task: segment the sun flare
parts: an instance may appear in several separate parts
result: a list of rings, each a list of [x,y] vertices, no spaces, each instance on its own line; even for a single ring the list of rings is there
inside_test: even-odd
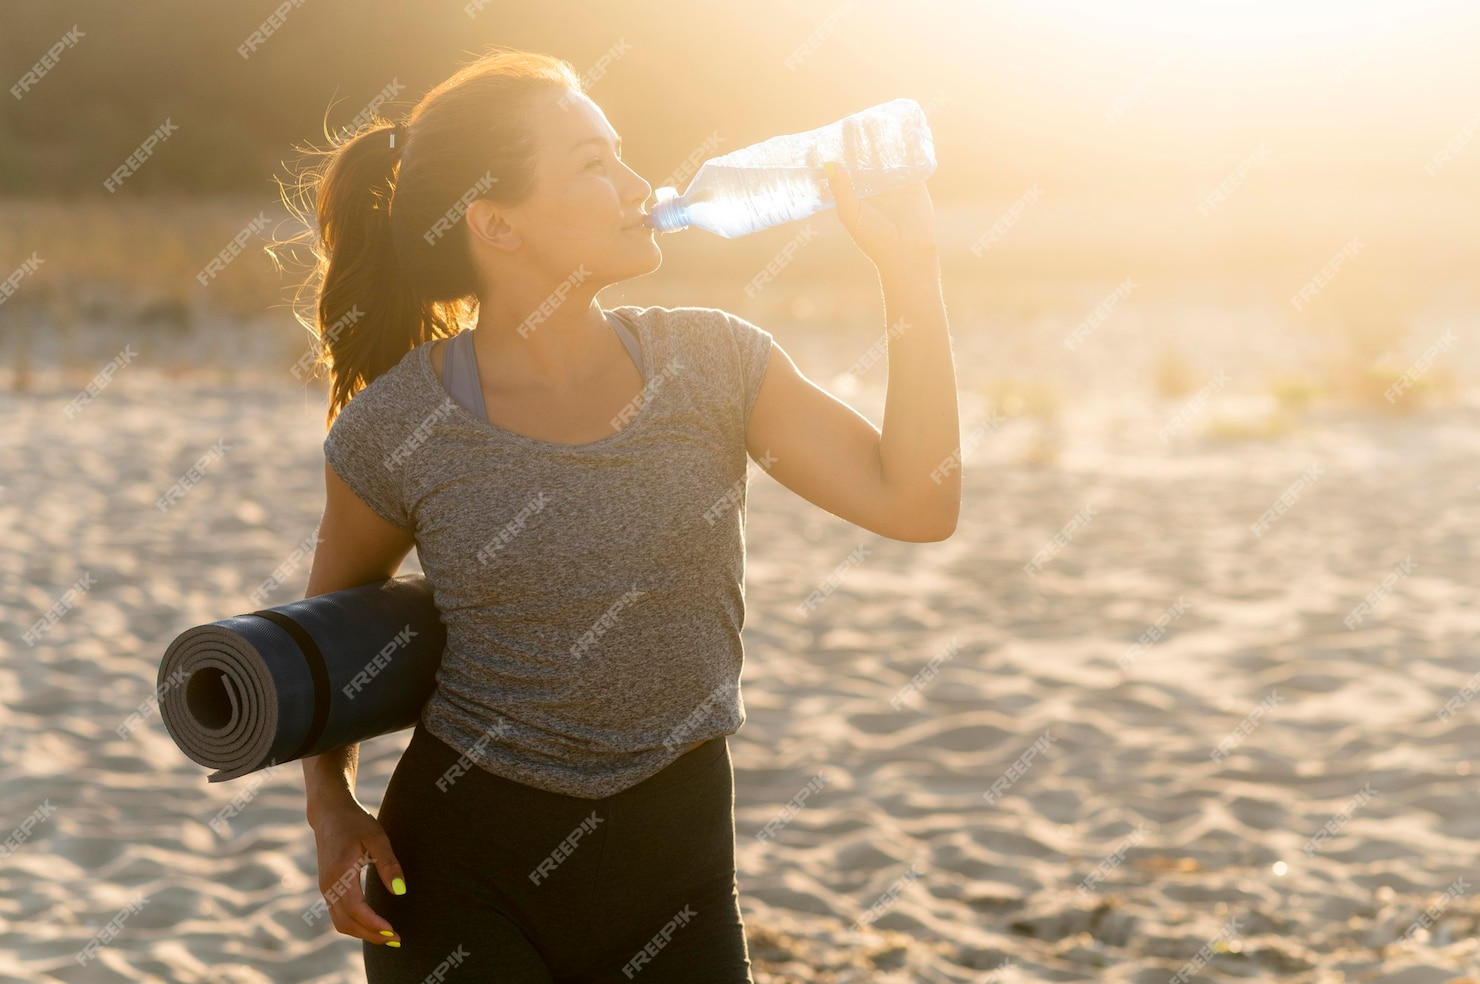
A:
[[[1377,27],[1415,12],[1418,8],[1437,5],[1442,0],[1033,0],[1040,6],[1066,10],[1090,19],[1131,27],[1216,37],[1246,37],[1321,33]]]

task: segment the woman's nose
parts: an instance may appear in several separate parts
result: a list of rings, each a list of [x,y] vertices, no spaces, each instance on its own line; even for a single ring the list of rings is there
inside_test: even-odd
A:
[[[635,196],[639,188],[641,191],[641,197],[634,199],[639,205],[646,201],[653,194],[653,188],[642,176],[629,166],[623,162],[622,166],[630,176],[630,179],[635,180],[637,186],[631,191]]]

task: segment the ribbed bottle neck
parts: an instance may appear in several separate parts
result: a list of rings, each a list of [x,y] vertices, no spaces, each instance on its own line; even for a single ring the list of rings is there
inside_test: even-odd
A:
[[[685,207],[680,197],[674,196],[657,203],[651,208],[648,226],[659,232],[672,232],[688,227],[689,222]]]

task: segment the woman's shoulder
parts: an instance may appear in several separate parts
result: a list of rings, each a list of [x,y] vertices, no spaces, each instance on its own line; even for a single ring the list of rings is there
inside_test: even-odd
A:
[[[727,312],[715,307],[703,306],[680,306],[672,307],[661,305],[620,305],[607,310],[650,324],[679,329],[690,328],[706,323],[713,324],[727,316]]]
[[[424,377],[430,366],[427,360],[433,341],[412,346],[397,362],[356,391],[339,412],[337,419],[374,421],[382,426],[393,426],[396,421],[414,420],[418,411],[425,411],[437,402],[435,393],[427,385]]]
[[[756,398],[768,365],[774,339],[770,332],[731,312],[712,306],[652,307],[641,308],[626,306],[635,316],[646,320],[645,332],[654,342],[653,360],[699,382],[699,392],[721,395],[739,413],[737,426],[744,427]]]
[[[769,335],[764,330],[740,316],[719,307],[700,305],[669,306],[659,305],[644,306],[623,305],[609,310],[641,323],[651,336],[669,343],[676,350],[678,346],[691,354],[725,354],[734,351],[737,340],[743,343],[747,336]]]

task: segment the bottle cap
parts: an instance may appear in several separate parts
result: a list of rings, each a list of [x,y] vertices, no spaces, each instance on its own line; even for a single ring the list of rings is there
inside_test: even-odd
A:
[[[646,224],[658,232],[673,232],[689,227],[689,223],[685,206],[675,187],[664,186],[655,190],[657,201],[650,211]]]

